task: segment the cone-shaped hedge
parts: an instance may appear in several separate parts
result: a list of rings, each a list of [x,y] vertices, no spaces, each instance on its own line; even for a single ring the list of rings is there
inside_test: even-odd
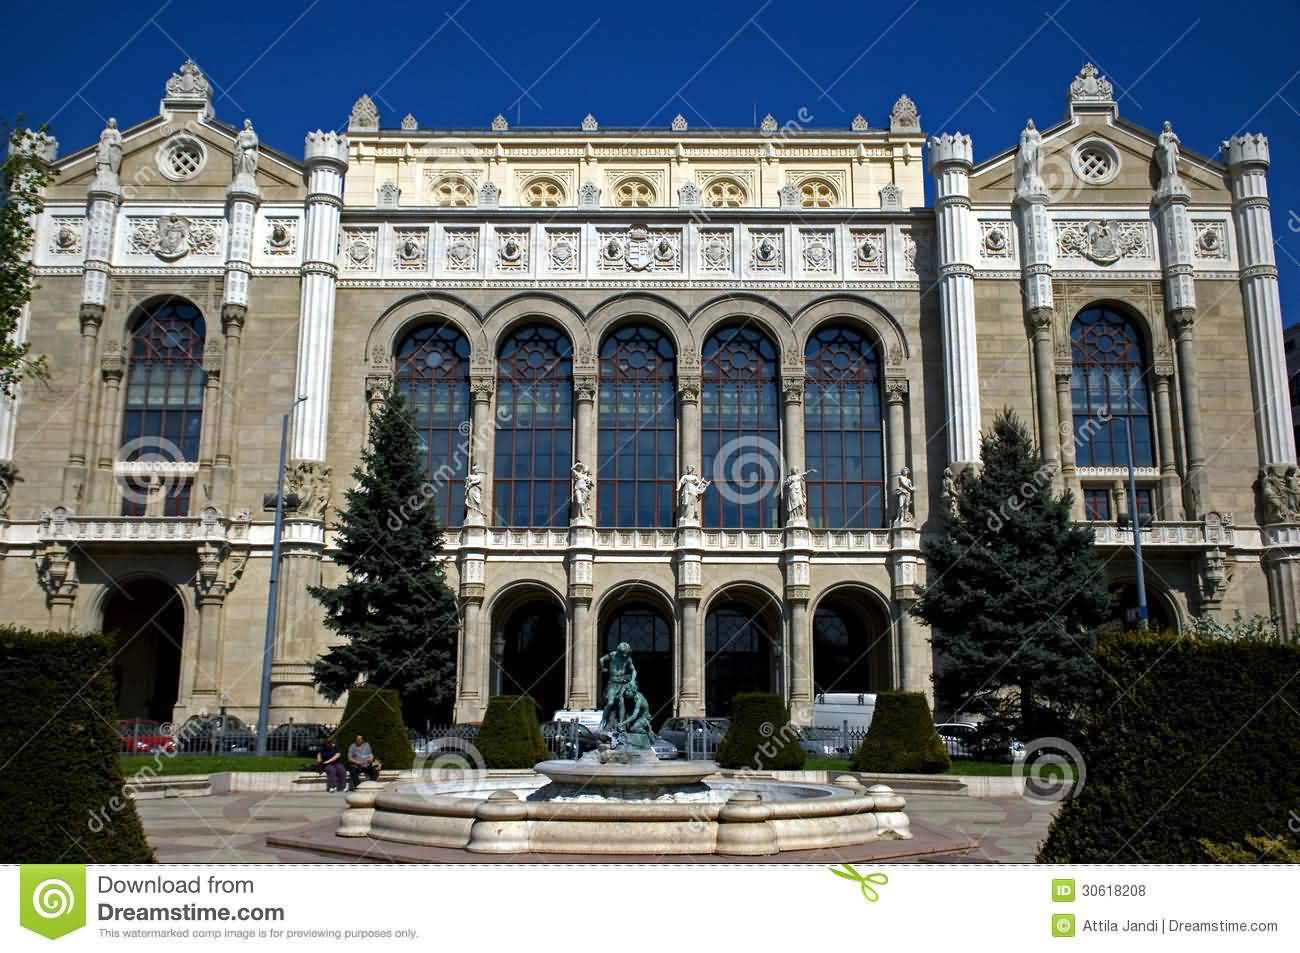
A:
[[[789,723],[789,711],[780,696],[763,693],[741,693],[733,698],[732,715],[728,729],[717,750],[716,761],[724,768],[762,770],[798,770],[804,766],[805,753]]]
[[[542,736],[533,700],[526,696],[495,696],[490,699],[480,730],[475,743],[487,768],[531,768],[534,764],[550,759],[550,754]]]
[[[4,699],[5,717],[0,720],[0,751],[14,762],[0,772],[0,804],[4,805],[6,822],[0,861],[7,863],[87,862],[124,864],[154,862],[133,802],[119,769],[116,698],[111,661],[115,640],[106,636],[0,627],[0,698]],[[135,773],[142,778],[151,771],[148,764]]]
[[[944,773],[951,764],[945,748],[938,735],[924,694],[909,692],[883,692],[877,694],[874,712],[868,732],[852,760],[852,766],[855,771],[890,773]]]
[[[396,690],[365,685],[350,688],[344,714],[335,733],[335,740],[345,758],[348,746],[353,743],[357,734],[363,735],[371,747],[375,757],[385,769],[407,769],[413,765],[414,754],[403,719],[400,694]]]

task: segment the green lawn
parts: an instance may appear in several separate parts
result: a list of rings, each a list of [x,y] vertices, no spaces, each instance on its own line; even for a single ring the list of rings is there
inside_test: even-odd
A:
[[[306,757],[269,756],[261,758],[254,755],[201,755],[183,754],[170,757],[163,755],[119,755],[119,764],[124,776],[128,778],[142,770],[145,776],[204,774],[235,771],[252,772],[275,772],[302,771],[312,760]]]
[[[1011,776],[1013,765],[1009,763],[994,762],[960,759],[954,759],[947,773],[953,775],[980,776]],[[819,758],[809,758],[804,765],[804,770],[845,771],[851,770],[849,761],[845,759]]]

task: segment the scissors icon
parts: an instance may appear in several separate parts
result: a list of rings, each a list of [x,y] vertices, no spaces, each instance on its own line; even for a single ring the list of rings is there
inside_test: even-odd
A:
[[[871,885],[884,886],[889,882],[886,874],[879,872],[873,872],[866,874],[859,873],[852,865],[845,863],[841,865],[843,869],[830,868],[831,872],[839,877],[858,883],[864,899],[869,902],[875,902],[879,900],[879,892]]]

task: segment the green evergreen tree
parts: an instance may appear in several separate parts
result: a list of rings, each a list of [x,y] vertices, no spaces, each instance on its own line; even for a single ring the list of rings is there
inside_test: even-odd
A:
[[[930,625],[937,654],[936,697],[942,707],[987,717],[990,730],[1029,739],[1071,732],[1097,670],[1090,656],[1094,628],[1111,618],[1112,602],[1090,528],[1072,522],[1070,494],[1054,495],[1051,468],[1043,464],[1030,433],[1012,410],[1003,410],[981,441],[982,470],[963,473],[946,521],[946,533],[923,540],[929,584],[923,587],[912,613]]]
[[[346,506],[338,515],[336,560],[348,574],[338,586],[315,586],[308,591],[325,607],[325,625],[345,639],[315,660],[313,678],[322,694],[333,702],[359,682],[400,691],[405,724],[421,728],[434,718],[445,717],[454,692],[456,647],[459,624],[457,598],[447,584],[441,558],[443,539],[435,511],[437,499],[457,488],[432,482],[424,467],[414,420],[401,395],[395,392],[371,421],[369,443],[353,475],[356,485],[345,493]]]
[[[29,303],[36,284],[32,258],[35,218],[43,211],[42,191],[54,180],[55,172],[44,158],[49,140],[43,129],[38,132],[16,128],[7,131],[8,154],[0,168],[0,394],[11,396],[16,385],[25,377],[43,378],[49,375],[45,357],[31,355],[29,345],[15,336],[25,306]]]

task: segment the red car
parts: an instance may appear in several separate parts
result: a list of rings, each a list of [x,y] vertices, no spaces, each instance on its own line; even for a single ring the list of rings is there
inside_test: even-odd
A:
[[[158,722],[144,719],[127,719],[119,722],[121,744],[120,749],[123,754],[148,754],[160,750],[167,753],[175,752],[175,741],[171,736],[163,732],[162,728]]]

